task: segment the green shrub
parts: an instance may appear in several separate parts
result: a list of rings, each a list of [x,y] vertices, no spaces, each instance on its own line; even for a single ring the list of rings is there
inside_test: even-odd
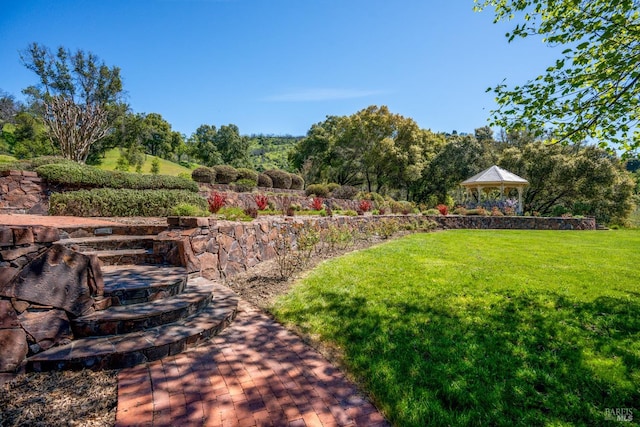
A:
[[[194,192],[199,191],[196,182],[173,176],[163,175],[145,175],[115,171],[107,171],[73,162],[43,165],[35,169],[39,176],[49,183],[75,188],[104,188],[145,190],[149,189],[186,190]]]
[[[271,188],[273,187],[273,183],[271,178],[267,175],[261,172],[258,176],[258,186],[261,187],[267,188]]]
[[[292,182],[291,174],[285,171],[276,169],[271,169],[273,170],[268,170],[263,172],[271,178],[273,184],[273,188],[286,189],[290,189]]]
[[[256,187],[257,183],[255,180],[247,179],[240,179],[234,183],[234,190],[237,192],[250,192]]]
[[[238,168],[237,171],[237,175],[238,173],[236,180],[238,181],[244,179],[251,180],[257,182],[258,182],[258,179],[259,173],[253,170],[246,168]]]
[[[370,192],[360,191],[355,197],[355,199],[373,201],[375,204],[375,206],[380,206],[384,204],[385,202],[385,198],[381,195],[378,193],[374,192]]]
[[[359,190],[355,187],[344,185],[332,191],[332,197],[338,199],[352,200],[358,194]]]
[[[206,200],[195,193],[183,190],[139,190],[102,188],[98,189],[73,191],[62,193],[53,193],[50,197],[50,203],[49,214],[54,215],[65,215],[86,217],[99,216],[114,216],[118,217],[135,216],[169,216],[173,214],[173,209],[181,203],[187,203],[205,211],[207,207]]]
[[[188,203],[180,203],[171,210],[171,214],[175,216],[187,216],[208,217],[210,212],[203,210],[199,207],[195,205]]]
[[[406,215],[413,212],[416,206],[412,203],[407,201],[394,201],[390,203],[390,206],[392,213],[397,214],[401,214]]]
[[[305,191],[306,195],[309,196],[314,195],[318,197],[327,197],[329,193],[329,191],[326,184],[311,184],[309,185],[308,185]]]
[[[66,159],[60,156],[42,156],[29,160],[31,168],[35,170],[37,168],[44,165],[53,164],[79,164],[72,160]]]
[[[294,190],[303,190],[304,188],[304,180],[301,176],[294,174],[290,174],[292,182],[290,188]]]
[[[218,218],[222,220],[237,221],[251,221],[253,218],[246,213],[242,208],[238,207],[233,207],[229,206],[227,207],[223,207],[219,210],[217,214],[216,214]]]
[[[330,193],[337,189],[341,187],[341,185],[337,183],[330,183],[326,184],[326,185],[329,192]]]
[[[195,168],[191,174],[191,179],[197,182],[203,182],[206,184],[213,184],[216,180],[216,172],[212,169],[205,166],[198,167],[200,168]]]
[[[216,174],[216,182],[220,184],[229,184],[233,182],[237,179],[238,175],[237,170],[233,166],[227,165],[217,165],[213,167]]]
[[[453,214],[458,215],[466,215],[468,210],[464,207],[462,206],[458,206],[453,210]]]
[[[425,215],[440,215],[440,211],[438,209],[432,208],[430,209],[429,209],[422,213]]]

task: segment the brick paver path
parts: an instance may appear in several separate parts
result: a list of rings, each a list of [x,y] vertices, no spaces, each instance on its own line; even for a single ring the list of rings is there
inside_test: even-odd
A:
[[[147,425],[162,426],[384,426],[389,425],[371,403],[358,394],[353,384],[346,380],[343,374],[296,336],[247,303],[241,301],[238,317],[223,333],[201,346],[181,354],[129,369],[122,370],[119,374],[117,426]]]

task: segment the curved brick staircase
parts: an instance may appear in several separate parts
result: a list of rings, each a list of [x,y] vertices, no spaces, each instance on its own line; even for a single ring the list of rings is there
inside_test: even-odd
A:
[[[238,299],[234,293],[221,284],[187,272],[183,267],[171,265],[169,254],[176,242],[158,240],[157,234],[167,227],[74,229],[62,230],[64,238],[58,242],[82,253],[97,255],[101,262],[107,308],[72,320],[72,328],[75,339],[69,343],[34,355],[27,359],[26,369],[33,371],[72,369],[116,369],[129,367],[179,353],[217,334],[233,320],[237,312]]]

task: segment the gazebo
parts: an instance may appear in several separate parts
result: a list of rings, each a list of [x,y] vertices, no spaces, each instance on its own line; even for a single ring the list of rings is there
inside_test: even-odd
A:
[[[529,184],[528,181],[506,170],[495,165],[487,169],[462,182],[460,185],[466,188],[467,192],[471,194],[476,190],[478,195],[478,201],[480,201],[483,190],[489,188],[500,189],[500,198],[504,197],[504,192],[515,188],[518,192],[518,207],[517,212],[522,214],[522,195],[525,187]]]

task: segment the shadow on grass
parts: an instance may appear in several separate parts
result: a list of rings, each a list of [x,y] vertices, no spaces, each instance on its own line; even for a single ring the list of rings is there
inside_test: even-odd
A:
[[[308,300],[302,310],[277,310],[281,319],[303,325],[314,324],[314,319],[322,318],[322,330],[312,331],[343,347],[348,366],[368,390],[393,423],[400,426],[445,425],[524,425],[528,426],[558,424],[583,425],[611,425],[606,409],[633,408],[636,421],[640,418],[640,305],[635,300],[601,297],[589,303],[573,301],[549,292],[516,292],[466,298],[461,306],[448,295],[414,302],[382,301],[364,296],[326,290],[319,295],[318,302]]]

